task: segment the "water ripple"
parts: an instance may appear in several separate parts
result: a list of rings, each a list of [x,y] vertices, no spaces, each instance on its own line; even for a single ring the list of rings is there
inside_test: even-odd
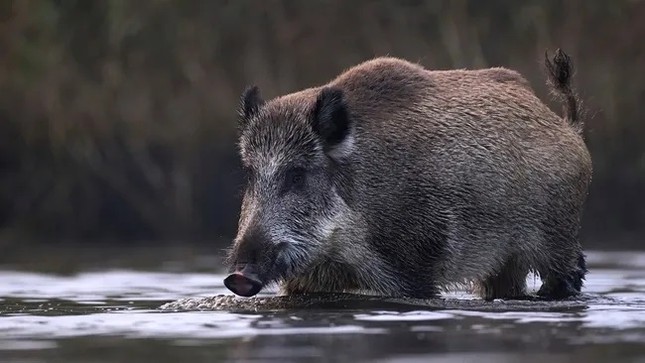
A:
[[[468,309],[460,308],[458,303],[442,309],[398,309],[394,304],[387,308],[262,311],[251,313],[224,311],[197,311],[175,312],[158,310],[159,305],[185,298],[202,298],[228,293],[222,284],[223,275],[196,273],[142,272],[123,270],[87,272],[66,276],[0,270],[0,353],[17,361],[39,361],[49,353],[72,358],[85,349],[103,349],[107,347],[135,355],[157,356],[156,362],[169,361],[184,347],[199,347],[196,351],[243,361],[287,358],[306,361],[324,353],[342,361],[352,360],[425,361],[430,358],[464,361],[476,356],[482,361],[516,361],[520,354],[531,352],[532,356],[557,361],[593,361],[604,356],[589,353],[597,350],[634,358],[645,356],[645,271],[645,254],[591,252],[589,256],[590,273],[585,284],[583,308],[530,311],[530,304],[514,310],[512,303],[498,302],[503,311],[477,309],[472,296],[462,292],[446,293],[445,298],[470,304]],[[570,348],[585,346],[585,355],[572,357],[578,350]],[[192,357],[188,351],[182,350],[181,356],[189,361]],[[539,286],[539,282],[529,279],[529,286]],[[147,340],[145,346],[133,342]]]

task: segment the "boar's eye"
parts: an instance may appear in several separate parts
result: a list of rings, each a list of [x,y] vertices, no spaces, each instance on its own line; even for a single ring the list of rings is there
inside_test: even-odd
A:
[[[289,190],[300,189],[304,186],[305,182],[306,174],[306,169],[297,167],[290,169],[286,172],[285,181],[285,190]]]

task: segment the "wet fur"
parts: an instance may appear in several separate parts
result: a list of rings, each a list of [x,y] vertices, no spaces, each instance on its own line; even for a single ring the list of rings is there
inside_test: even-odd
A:
[[[562,299],[579,293],[587,269],[578,236],[580,220],[591,177],[591,158],[579,132],[578,104],[570,86],[571,60],[558,50],[553,61],[546,59],[553,89],[565,98],[565,117],[559,117],[535,96],[527,81],[517,72],[502,68],[471,70],[429,71],[416,64],[394,58],[377,58],[353,67],[328,84],[263,102],[254,90],[243,98],[249,103],[241,108],[255,118],[242,126],[241,144],[256,155],[264,155],[266,163],[293,158],[318,159],[323,148],[326,160],[320,160],[347,210],[328,223],[333,232],[326,242],[310,239],[312,245],[302,248],[300,257],[310,262],[282,282],[283,293],[364,291],[381,295],[426,298],[454,285],[474,284],[482,299],[522,297],[525,293],[525,278],[529,271],[537,272],[544,282],[539,294],[549,299]],[[327,149],[307,125],[307,118],[315,108],[322,92],[340,89],[342,98],[332,91],[333,100],[340,103],[350,122],[343,139]],[[305,231],[301,243],[309,243]],[[241,225],[245,222],[243,205]],[[230,253],[235,257],[236,245]]]

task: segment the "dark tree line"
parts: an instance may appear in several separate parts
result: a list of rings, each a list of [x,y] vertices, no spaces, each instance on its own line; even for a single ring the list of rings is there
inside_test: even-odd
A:
[[[432,68],[506,66],[524,73],[540,96],[559,111],[559,105],[549,97],[541,64],[545,50],[561,47],[573,56],[577,71],[575,82],[585,107],[586,137],[594,159],[594,176],[582,238],[598,247],[637,246],[645,234],[645,132],[643,104],[645,100],[645,47],[645,1],[560,0],[494,1],[437,0],[373,1],[251,1],[166,1],[2,0],[0,8],[0,245],[37,240],[61,241],[71,239],[91,241],[179,240],[206,241],[231,237],[236,226],[240,185],[235,140],[237,99],[246,85],[256,82],[269,97],[326,81],[342,70],[369,57],[387,54],[406,58]]]

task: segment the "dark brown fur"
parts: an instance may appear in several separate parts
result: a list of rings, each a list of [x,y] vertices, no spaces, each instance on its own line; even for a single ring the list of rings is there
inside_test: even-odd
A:
[[[281,200],[266,196],[281,177],[266,178],[265,194],[247,195],[245,206],[257,197],[268,200],[251,212],[243,207],[240,230],[229,259],[232,266],[249,259],[239,254],[241,246],[255,243],[245,237],[254,226],[253,216],[270,208],[288,213],[301,208],[294,220],[302,221],[306,207],[329,217],[323,226],[293,227],[295,232],[326,231],[310,234],[312,243],[297,245],[303,261],[289,262],[293,272],[278,274],[286,293],[329,291],[361,291],[392,296],[428,297],[451,285],[475,282],[482,297],[489,299],[517,297],[525,294],[525,277],[530,270],[538,273],[544,281],[540,294],[550,298],[564,298],[579,293],[586,270],[577,232],[591,176],[591,159],[579,132],[577,102],[570,88],[570,60],[557,53],[554,62],[547,62],[555,89],[568,99],[564,118],[558,116],[536,97],[529,84],[518,72],[501,68],[470,70],[428,71],[419,65],[395,58],[378,58],[349,69],[329,83],[260,103],[253,93],[244,95],[250,114],[243,121],[240,143],[243,162],[258,168],[266,167],[268,150],[285,150],[279,159],[288,166],[305,150],[292,141],[294,134],[319,140],[320,151],[313,151],[307,165],[324,173],[337,197],[329,196],[329,207],[308,203],[311,195],[304,193],[286,208]],[[329,102],[329,110],[342,113],[325,118],[335,126],[348,128],[337,143],[322,135],[316,120],[321,114],[315,110]],[[263,217],[262,229],[269,230],[282,216]],[[269,134],[280,136],[263,143]],[[325,91],[337,98],[323,97]]]

